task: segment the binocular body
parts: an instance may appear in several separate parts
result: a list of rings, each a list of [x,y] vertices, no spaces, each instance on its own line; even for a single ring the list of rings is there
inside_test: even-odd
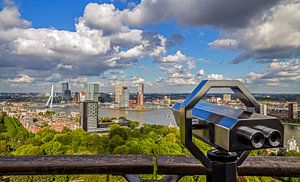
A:
[[[235,109],[225,106],[221,106],[204,102],[198,102],[192,110],[192,134],[196,137],[220,150],[233,151],[240,151],[258,149],[279,147],[283,147],[283,126],[277,118],[243,110]],[[176,103],[172,108],[177,123],[180,127],[180,109],[181,103]]]
[[[260,105],[239,80],[204,80],[196,86],[188,97],[182,102],[176,103],[172,108],[176,121],[180,129],[180,134],[181,142],[190,149],[193,150],[194,148],[192,136],[196,137],[220,150],[229,152],[268,148],[283,147],[284,128],[280,121],[277,118],[260,114]],[[216,105],[211,103],[201,102],[201,100],[211,88],[227,88],[231,89],[236,97],[246,106],[246,110],[235,109],[225,106]]]

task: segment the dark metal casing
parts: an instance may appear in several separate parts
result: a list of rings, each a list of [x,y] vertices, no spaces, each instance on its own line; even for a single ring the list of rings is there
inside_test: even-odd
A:
[[[200,83],[184,101],[180,103],[176,103],[172,108],[176,121],[180,128],[181,142],[189,148],[192,144],[192,136],[196,137],[220,150],[224,150],[229,152],[268,148],[281,147],[283,146],[283,135],[284,127],[277,118],[260,114],[259,115],[260,105],[255,99],[239,81],[231,80],[205,80]],[[244,103],[248,110],[242,110],[234,109],[229,107],[216,105],[211,103],[199,102],[211,88],[231,88],[237,97]]]

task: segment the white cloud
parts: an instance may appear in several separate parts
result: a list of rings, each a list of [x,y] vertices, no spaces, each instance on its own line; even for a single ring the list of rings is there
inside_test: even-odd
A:
[[[124,24],[121,20],[120,15],[122,11],[117,10],[114,5],[90,3],[86,6],[83,16],[78,19],[75,32],[45,28],[30,28],[30,22],[22,19],[17,7],[5,7],[0,13],[0,70],[3,74],[0,76],[5,79],[5,72],[9,70],[15,72],[15,76],[25,70],[30,71],[39,71],[41,79],[47,81],[54,71],[61,75],[61,79],[72,78],[79,76],[97,76],[109,69],[119,69],[131,66],[137,63],[139,59],[146,57],[160,56],[166,52],[166,38],[156,33],[146,32],[142,30],[132,28]]]
[[[176,63],[182,61],[186,61],[189,59],[186,56],[181,53],[182,52],[178,50],[174,55],[169,55],[165,57],[160,58],[160,62],[163,63]]]
[[[89,3],[85,8],[83,17],[79,17],[79,22],[84,24],[88,27],[92,29],[98,29],[103,31],[103,33],[108,34],[125,31],[128,30],[128,27],[124,26],[122,22],[120,20],[120,11],[116,9],[114,5],[112,4],[101,4],[101,5],[94,3]]]
[[[58,64],[56,68],[59,69],[63,69],[72,70],[73,66],[72,68],[72,65],[70,65]]]
[[[121,53],[119,55],[124,58],[138,57],[143,55],[144,51],[144,47],[143,45],[139,45],[139,46],[134,47],[126,51],[119,52]]]
[[[144,0],[132,10],[127,10],[123,11],[120,15],[123,22],[127,24],[134,25],[141,25],[146,24],[152,22],[159,22],[168,19],[175,19],[180,23],[186,25],[207,25],[215,27],[240,27],[246,25],[252,17],[254,17],[261,13],[264,9],[269,7],[278,1],[268,1],[253,0],[250,2],[246,0],[212,0],[208,1],[204,0],[184,0],[186,1],[178,0]]]
[[[266,10],[262,16],[259,16],[252,20],[248,26],[236,29],[225,29],[220,38],[209,44],[215,48],[222,48],[227,49],[232,47],[225,45],[232,42],[235,48],[235,43],[230,41],[235,40],[238,42],[238,48],[241,54],[234,59],[234,64],[248,59],[252,59],[258,62],[272,62],[273,59],[287,59],[300,56],[300,7],[300,1],[296,0],[284,0],[281,1],[271,8]]]
[[[14,83],[33,83],[31,82],[35,79],[31,77],[28,75],[24,74],[20,74],[18,75],[13,79],[9,79],[8,81]]]
[[[17,8],[15,7],[7,6],[2,9],[2,11],[0,11],[0,29],[3,28],[5,29],[15,27],[24,28],[28,28],[31,24],[30,22],[26,20],[22,20],[20,17],[20,14]]]
[[[224,80],[225,79],[224,75],[220,74],[209,74],[211,75],[207,75],[207,78],[210,80]]]
[[[209,43],[208,45],[211,47],[221,49],[233,49],[237,48],[239,43],[238,42],[237,40],[233,39],[218,39],[214,41]]]
[[[245,81],[250,84],[257,84],[273,86],[285,86],[289,85],[300,84],[300,60],[296,59],[283,62],[285,61],[274,61],[270,63],[266,69],[259,73],[251,72],[247,75]]]
[[[201,77],[205,75],[205,70],[204,69],[200,69],[198,72],[197,76]]]

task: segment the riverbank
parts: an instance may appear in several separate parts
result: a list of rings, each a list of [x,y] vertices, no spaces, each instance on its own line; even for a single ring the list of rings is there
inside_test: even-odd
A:
[[[142,112],[156,110],[161,108],[150,108],[136,109],[127,109],[113,108],[100,106],[99,108],[102,109],[100,108],[105,109],[112,110],[127,111],[138,112]]]
[[[289,123],[294,124],[292,123],[296,124],[299,124],[300,126],[300,119],[294,119],[286,118],[282,118],[279,120],[283,123]]]
[[[299,126],[300,128],[300,123],[292,123],[282,122],[283,125],[288,125],[295,126]]]

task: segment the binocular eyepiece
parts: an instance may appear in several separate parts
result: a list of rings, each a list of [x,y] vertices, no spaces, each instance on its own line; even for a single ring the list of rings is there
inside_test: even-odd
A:
[[[269,128],[265,126],[259,125],[260,126],[255,126],[255,130],[256,129],[260,131],[265,135],[263,136],[267,139],[266,140],[270,146],[274,147],[278,147],[279,146],[282,139],[282,135],[281,132],[275,129]]]
[[[281,132],[277,130],[269,128],[265,126],[263,126],[259,125],[261,126],[256,126],[253,128],[248,127],[246,126],[242,126],[237,129],[237,135],[241,141],[245,143],[245,144],[249,144],[253,146],[254,148],[258,149],[262,147],[265,143],[265,142],[272,147],[277,147],[280,145],[282,138]]]

